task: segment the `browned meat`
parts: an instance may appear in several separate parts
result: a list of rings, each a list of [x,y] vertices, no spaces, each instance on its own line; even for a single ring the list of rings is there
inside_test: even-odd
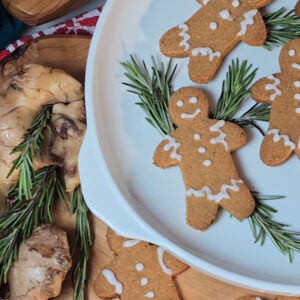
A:
[[[10,300],[45,300],[60,295],[62,283],[67,273],[71,267],[71,258],[66,233],[57,227],[49,225],[44,225],[35,229],[31,237],[24,243],[20,247],[18,260],[14,262],[8,276],[8,280],[10,288]]]
[[[81,84],[75,79],[61,70],[51,68],[34,64],[29,64],[24,66],[20,72],[11,79],[7,86],[6,93],[1,95],[0,100],[0,192],[0,212],[5,199],[5,195],[10,184],[16,179],[17,171],[8,180],[6,177],[11,167],[13,159],[17,156],[9,155],[13,148],[21,142],[24,132],[30,125],[35,117],[40,111],[42,105],[60,103],[69,103],[83,99],[83,90]],[[64,161],[68,158],[63,156],[60,160],[53,159],[49,149],[44,148],[42,157],[38,160],[34,162],[37,169],[50,164],[64,164],[67,169],[65,170],[66,178],[78,178],[77,165],[73,162],[68,163]],[[54,153],[59,152],[59,145],[56,141]],[[73,109],[80,108],[79,114],[82,114],[81,107],[75,105]],[[68,147],[64,141],[64,148]],[[82,126],[79,124],[81,134]],[[73,111],[69,117],[72,118]],[[71,153],[67,154],[72,157]],[[60,111],[61,115],[64,112]],[[73,186],[69,183],[68,186]],[[68,107],[63,105],[62,107]]]
[[[50,152],[57,157],[63,164],[63,173],[66,186],[67,192],[73,191],[80,183],[78,168],[78,155],[86,129],[84,101],[76,101],[69,104],[55,104],[53,108],[52,122],[55,132],[55,140]]]

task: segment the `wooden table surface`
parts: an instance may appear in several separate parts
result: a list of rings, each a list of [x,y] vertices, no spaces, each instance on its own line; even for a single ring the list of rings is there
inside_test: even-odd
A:
[[[189,268],[189,269],[175,278],[175,281],[182,300],[234,300],[241,296],[250,295],[264,296],[269,300],[275,299],[275,296],[258,293],[231,285],[215,279],[201,273],[193,268]],[[90,274],[88,287],[87,300],[97,300],[102,299],[96,296],[93,290],[93,285],[96,284],[95,280],[97,275],[105,265],[109,263],[113,257],[111,251],[107,245],[105,236],[107,228],[105,224],[95,217],[92,218],[95,237],[94,246],[90,262]],[[74,220],[66,216],[60,207],[55,215],[55,222],[67,231],[71,241],[74,234]],[[60,300],[71,300],[73,290],[70,278],[69,276],[64,285],[63,291],[60,297],[57,298]],[[295,298],[283,297],[279,300],[284,300],[291,299],[295,300],[300,298]]]

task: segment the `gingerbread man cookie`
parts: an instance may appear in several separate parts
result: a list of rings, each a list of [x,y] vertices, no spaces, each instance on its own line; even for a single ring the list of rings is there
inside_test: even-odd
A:
[[[270,124],[261,147],[260,154],[262,161],[267,165],[272,166],[276,166],[281,164],[287,160],[294,151],[300,160],[300,69],[300,39],[296,39],[286,44],[283,48],[280,55],[280,64],[282,72],[261,79],[254,84],[251,91],[253,99],[259,102],[270,104],[272,105],[271,111]]]
[[[172,278],[187,269],[187,265],[179,261],[159,247],[148,243],[137,240],[129,240],[117,235],[110,229],[107,230],[107,241],[109,246],[114,253],[114,258],[112,262],[104,268],[98,276],[94,285],[94,289],[97,295],[105,299],[119,296],[121,300],[143,300],[147,299],[168,300],[180,300]]]
[[[238,125],[228,122],[208,118],[209,106],[207,99],[202,91],[195,88],[187,87],[179,90],[172,95],[169,105],[169,109],[172,120],[179,127],[157,147],[154,157],[154,165],[163,168],[179,165],[181,170],[186,188],[187,212],[187,223],[196,229],[205,230],[212,224],[216,217],[219,205],[225,209],[237,218],[242,219],[251,215],[255,207],[255,202],[247,187],[240,178],[234,164],[231,153],[246,144],[246,134]]]
[[[257,9],[268,5],[272,0],[198,0],[203,7],[197,12],[187,21],[173,28],[164,34],[160,40],[160,47],[163,54],[169,57],[179,58],[190,57],[189,69],[189,73],[191,80],[197,83],[207,83],[213,78],[223,59],[234,47],[240,40],[251,46],[262,46],[266,40],[267,34],[266,28],[262,16]]]

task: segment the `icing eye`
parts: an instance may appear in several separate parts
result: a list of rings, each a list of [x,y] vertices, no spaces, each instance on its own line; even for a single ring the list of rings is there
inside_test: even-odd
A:
[[[237,0],[233,0],[232,3],[233,8],[234,7],[238,7],[240,4],[241,3]]]
[[[179,107],[182,107],[184,103],[182,102],[184,101],[181,100],[177,101],[176,105]]]
[[[292,49],[290,50],[289,51],[289,56],[294,56],[295,55],[295,51],[296,50]]]
[[[192,97],[189,99],[189,103],[194,104],[198,102],[196,101],[198,101],[196,97]]]
[[[205,160],[203,163],[203,165],[207,167],[211,166],[212,162],[209,160]]]
[[[216,30],[217,28],[217,23],[215,22],[211,22],[210,25],[209,24],[211,30]]]
[[[198,152],[202,154],[206,152],[206,149],[204,147],[200,147],[198,150]]]
[[[200,139],[200,135],[198,134],[194,134],[194,140],[195,140],[199,141]]]

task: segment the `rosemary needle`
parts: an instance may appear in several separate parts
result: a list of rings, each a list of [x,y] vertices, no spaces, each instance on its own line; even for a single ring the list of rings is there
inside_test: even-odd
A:
[[[34,120],[23,136],[23,141],[19,145],[15,147],[11,153],[12,154],[20,153],[18,157],[13,161],[13,165],[9,172],[7,176],[8,177],[16,170],[20,169],[17,182],[12,188],[13,191],[18,186],[19,198],[21,201],[24,197],[28,201],[32,196],[33,182],[34,172],[33,161],[33,157],[40,157],[41,145],[44,140],[44,130],[48,129],[52,136],[53,134],[52,128],[50,122],[52,113],[52,109],[53,105],[43,106],[41,111]]]
[[[88,209],[86,205],[82,193],[80,185],[73,191],[71,196],[70,211],[71,215],[76,214],[76,233],[75,242],[73,246],[73,251],[72,255],[76,256],[75,261],[76,261],[73,276],[75,289],[73,299],[76,300],[85,300],[85,289],[87,278],[87,266],[90,255],[90,248],[93,244],[93,240],[88,215]]]
[[[284,45],[289,41],[295,39],[300,38],[300,17],[296,16],[293,10],[286,12],[286,8],[281,8],[275,12],[265,15],[263,18],[267,27],[267,38],[263,46],[265,48],[268,50],[272,50],[275,46],[276,47]]]
[[[172,67],[172,59],[166,66],[162,63],[158,65],[152,56],[152,60],[151,75],[144,61],[140,66],[132,55],[130,56],[130,60],[121,64],[125,71],[124,75],[129,79],[130,83],[122,83],[131,88],[127,91],[138,95],[140,102],[137,103],[147,115],[146,120],[162,135],[168,134],[175,129],[175,127],[169,115],[168,108],[168,103],[173,91],[172,86],[172,81],[178,66]]]
[[[260,241],[262,247],[263,246],[267,237],[271,240],[271,241],[282,254],[290,256],[289,257],[291,263],[293,261],[292,252],[294,251],[300,253],[300,232],[292,231],[288,229],[289,225],[278,222],[273,219],[273,214],[278,212],[275,209],[265,203],[265,201],[280,199],[285,198],[282,196],[269,196],[261,195],[256,192],[251,192],[256,201],[256,207],[254,213],[248,218],[251,229],[256,243]]]

